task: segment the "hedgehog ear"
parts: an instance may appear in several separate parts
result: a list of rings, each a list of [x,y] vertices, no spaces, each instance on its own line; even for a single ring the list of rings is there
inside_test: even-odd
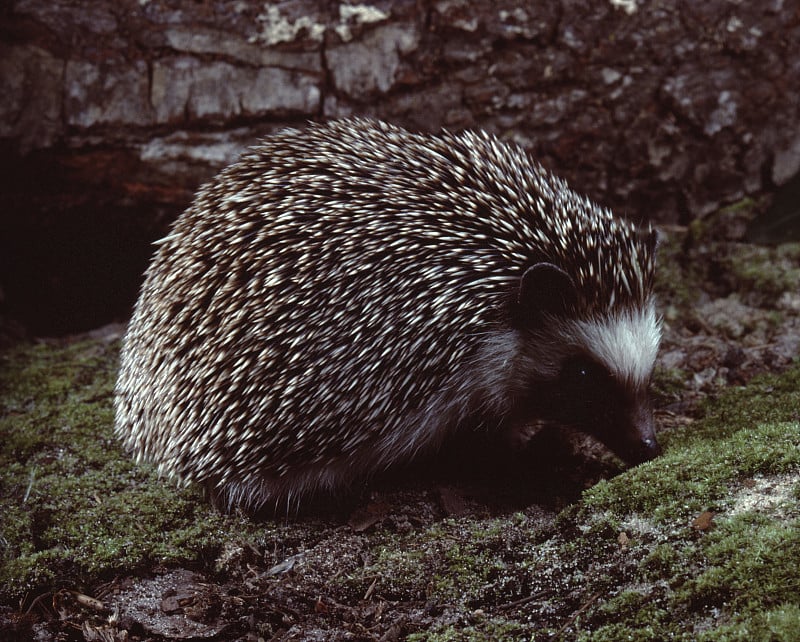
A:
[[[518,296],[518,302],[524,322],[535,323],[547,315],[563,317],[576,308],[578,296],[577,289],[572,279],[564,270],[550,263],[542,262],[533,265],[526,270],[522,276]]]
[[[652,227],[647,228],[640,228],[639,236],[647,249],[650,255],[654,254],[660,242],[658,231]]]

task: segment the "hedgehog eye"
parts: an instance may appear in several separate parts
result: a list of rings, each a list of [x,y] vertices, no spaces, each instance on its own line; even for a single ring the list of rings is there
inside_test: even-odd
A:
[[[590,359],[578,357],[566,361],[562,368],[561,377],[566,384],[580,388],[585,388],[589,387],[595,392],[599,391],[603,384],[609,381],[611,376],[607,369]]]

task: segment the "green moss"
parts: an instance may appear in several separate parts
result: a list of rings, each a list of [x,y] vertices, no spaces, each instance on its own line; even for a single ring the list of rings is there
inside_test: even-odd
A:
[[[90,341],[63,346],[48,344],[18,347],[2,356],[0,414],[0,467],[4,472],[0,481],[0,599],[14,599],[61,584],[87,583],[102,577],[154,563],[197,563],[217,550],[224,538],[222,527],[232,521],[213,512],[196,489],[178,490],[133,465],[119,447],[112,433],[113,417],[112,396],[118,346]]]
[[[744,233],[744,229],[758,214],[765,206],[765,202],[747,197],[714,211],[705,217],[694,219],[688,227],[687,241],[691,244],[701,242],[711,239],[728,238],[741,238]]]
[[[744,230],[764,204],[746,200],[713,213],[707,218],[695,220],[689,227],[684,244],[678,251],[668,246],[667,261],[660,261],[659,269],[662,273],[658,281],[667,295],[664,299],[678,305],[688,312],[686,303],[691,303],[691,297],[701,289],[694,286],[700,282],[708,288],[717,288],[716,296],[727,296],[732,293],[754,305],[773,306],[785,292],[794,292],[800,279],[800,243],[786,243],[770,247],[732,242],[743,237]],[[689,299],[679,296],[688,286],[690,294]]]
[[[657,367],[654,373],[651,389],[655,406],[664,406],[671,402],[678,400],[686,388],[687,374],[682,370],[675,368],[666,369],[668,368]]]
[[[630,470],[624,475],[598,483],[584,495],[584,510],[604,510],[647,514],[659,519],[669,515],[686,517],[697,511],[711,508],[726,495],[731,482],[757,473],[766,475],[782,473],[800,466],[800,450],[796,448],[797,430],[796,416],[800,403],[800,366],[778,378],[768,377],[757,378],[747,386],[727,389],[719,399],[705,403],[705,419],[686,428],[669,432],[662,439],[667,454],[657,460]]]
[[[444,551],[442,568],[438,570],[432,594],[441,601],[449,601],[460,600],[469,605],[478,606],[486,601],[487,593],[492,592],[494,580],[503,575],[506,569],[506,565],[501,555],[497,555],[491,548],[487,550],[480,546],[475,546],[474,542],[483,540],[473,540],[472,542],[456,541]]]
[[[365,568],[362,574],[353,578],[346,578],[345,584],[356,587],[361,590],[366,578],[375,577],[381,578],[381,592],[390,599],[424,599],[428,591],[428,560],[431,554],[423,546],[403,547],[402,538],[389,537],[373,548],[374,564]]]
[[[788,243],[773,247],[744,245],[737,247],[737,253],[725,258],[725,267],[737,282],[741,290],[756,292],[770,300],[776,300],[783,292],[794,290],[800,281],[800,243]]]
[[[640,567],[643,581],[656,581],[661,578],[668,577],[673,578],[681,574],[684,564],[685,558],[683,552],[673,544],[658,544],[647,553],[641,563]]]
[[[667,302],[674,308],[682,309],[691,306],[696,297],[699,287],[700,274],[692,269],[692,264],[685,260],[682,235],[662,231],[659,235],[659,243],[657,253],[658,268],[656,274],[655,291],[660,302]],[[668,319],[672,316],[676,316],[677,312],[673,313],[666,309],[665,314]]]
[[[448,604],[456,603],[468,608],[476,608],[481,604],[511,600],[528,586],[530,573],[523,563],[525,545],[539,532],[524,515],[518,514],[507,518],[491,520],[446,519],[423,530],[402,535],[386,534],[374,544],[370,557],[375,561],[363,570],[362,577],[381,577],[381,593],[392,599],[426,599]],[[349,582],[358,585],[364,580],[352,577]]]
[[[576,639],[581,642],[589,641],[594,642],[617,642],[624,640],[650,642],[662,642],[667,639],[671,640],[692,639],[681,636],[677,626],[671,626],[662,622],[658,622],[640,627],[634,627],[621,623],[604,624],[591,633],[579,635]]]
[[[773,307],[784,293],[796,291],[796,285],[800,280],[800,243],[789,243],[768,247],[736,242],[744,237],[747,226],[766,206],[766,201],[743,200],[690,223],[686,235],[663,233],[659,248],[656,293],[665,306],[662,311],[667,322],[691,319],[698,293],[704,291],[714,297],[726,297],[732,294],[751,305],[762,307]],[[781,312],[775,311],[777,317]]]
[[[721,626],[713,631],[709,632],[704,632],[697,636],[698,642],[752,642],[756,640],[767,640],[771,642],[796,642],[800,628],[800,606],[794,603],[780,605],[767,611],[750,613],[746,617],[735,623]]]
[[[525,535],[525,520],[442,521],[424,532],[395,536],[369,572],[379,577],[393,577],[403,565],[399,556],[411,556],[413,594],[404,594],[402,586],[395,586],[395,598],[420,599],[443,605],[457,605],[463,613],[511,604],[528,596],[546,596],[532,602],[541,604],[531,617],[538,625],[518,627],[526,620],[524,604],[517,620],[495,611],[490,623],[478,624],[467,619],[415,636],[410,639],[547,639],[565,626],[562,637],[587,641],[646,640],[736,640],[755,632],[753,639],[785,639],[796,623],[800,590],[800,511],[795,502],[800,482],[800,453],[796,446],[800,400],[800,365],[783,375],[756,379],[748,387],[732,388],[704,405],[704,419],[668,435],[665,456],[587,489],[581,501],[560,514],[557,533]],[[708,510],[715,514],[710,526],[694,527],[694,519]],[[510,621],[513,628],[498,633]]]
[[[800,399],[800,367],[781,377],[761,377],[745,388],[731,389],[706,405],[706,417],[689,428],[671,433],[666,441],[665,456],[587,490],[581,503],[561,517],[589,536],[582,546],[607,546],[609,538],[586,527],[599,517],[610,524],[615,518],[630,539],[626,555],[636,563],[625,571],[627,589],[586,611],[578,640],[683,639],[723,640],[746,639],[748,630],[757,634],[748,639],[778,639],[796,622],[800,583],[796,569],[800,567],[800,510],[793,500],[800,480],[800,452],[796,446],[800,427],[796,420]],[[691,526],[695,517],[708,510],[716,513],[709,529],[699,530]]]
[[[712,532],[708,533],[702,546],[704,571],[682,585],[675,595],[676,600],[695,605],[725,607],[735,613],[747,610],[753,605],[772,606],[800,597],[800,576],[797,571],[800,554],[800,520],[796,518],[777,521],[771,516],[746,513],[732,518],[723,518]]]
[[[405,638],[408,642],[483,642],[487,640],[526,640],[530,638],[530,634],[526,627],[517,622],[500,618],[486,618],[484,614],[479,613],[468,616],[466,624],[438,626],[424,632],[413,633]]]
[[[699,292],[709,285],[705,269],[709,263],[707,253],[717,256],[732,245],[738,250],[742,247],[750,247],[731,244],[730,240],[742,237],[748,224],[765,205],[748,197],[718,210],[703,218],[696,218],[689,224],[686,233],[663,230],[659,233],[658,260],[655,289],[659,300],[686,312],[690,310]],[[671,316],[685,316],[681,314],[674,315],[668,308],[664,313],[669,321]]]
[[[578,503],[564,511],[555,524],[543,522],[536,509],[492,518],[446,519],[402,533],[382,531],[358,538],[359,554],[345,572],[321,574],[318,586],[338,600],[361,600],[374,581],[374,594],[386,600],[428,605],[447,614],[431,631],[414,633],[410,639],[546,639],[564,627],[564,640],[717,640],[786,639],[798,627],[800,591],[796,569],[800,567],[800,451],[797,447],[800,365],[783,375],[756,379],[744,387],[730,389],[702,406],[704,416],[693,425],[664,434],[665,456],[589,488]],[[0,586],[6,603],[62,585],[77,586],[156,564],[178,564],[210,568],[224,543],[240,540],[250,541],[259,559],[280,561],[286,553],[315,550],[324,560],[329,526],[261,526],[211,511],[197,489],[176,489],[129,461],[112,435],[111,397],[117,346],[82,343],[65,346],[24,346],[2,357],[0,415]],[[692,521],[705,510],[715,513],[712,524],[698,528]]]

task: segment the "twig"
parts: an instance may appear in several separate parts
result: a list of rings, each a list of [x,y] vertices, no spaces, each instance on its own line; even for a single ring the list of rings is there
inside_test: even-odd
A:
[[[505,612],[534,601],[552,593],[552,591],[546,590],[542,590],[525,597],[502,605],[497,608],[497,611],[501,612]]]
[[[375,576],[375,578],[371,584],[368,588],[363,598],[364,601],[369,600],[373,593],[379,578]]]
[[[599,591],[590,596],[590,597],[576,612],[572,614],[565,624],[554,634],[548,638],[548,642],[553,642],[558,639],[571,624],[585,611],[603,594]]]

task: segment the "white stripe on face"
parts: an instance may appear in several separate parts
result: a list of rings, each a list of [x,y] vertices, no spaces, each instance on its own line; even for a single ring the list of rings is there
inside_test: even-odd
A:
[[[644,307],[620,312],[601,319],[571,323],[569,327],[572,341],[576,341],[608,369],[617,380],[636,389],[642,389],[648,385],[661,339],[661,323],[656,314],[652,300]]]

